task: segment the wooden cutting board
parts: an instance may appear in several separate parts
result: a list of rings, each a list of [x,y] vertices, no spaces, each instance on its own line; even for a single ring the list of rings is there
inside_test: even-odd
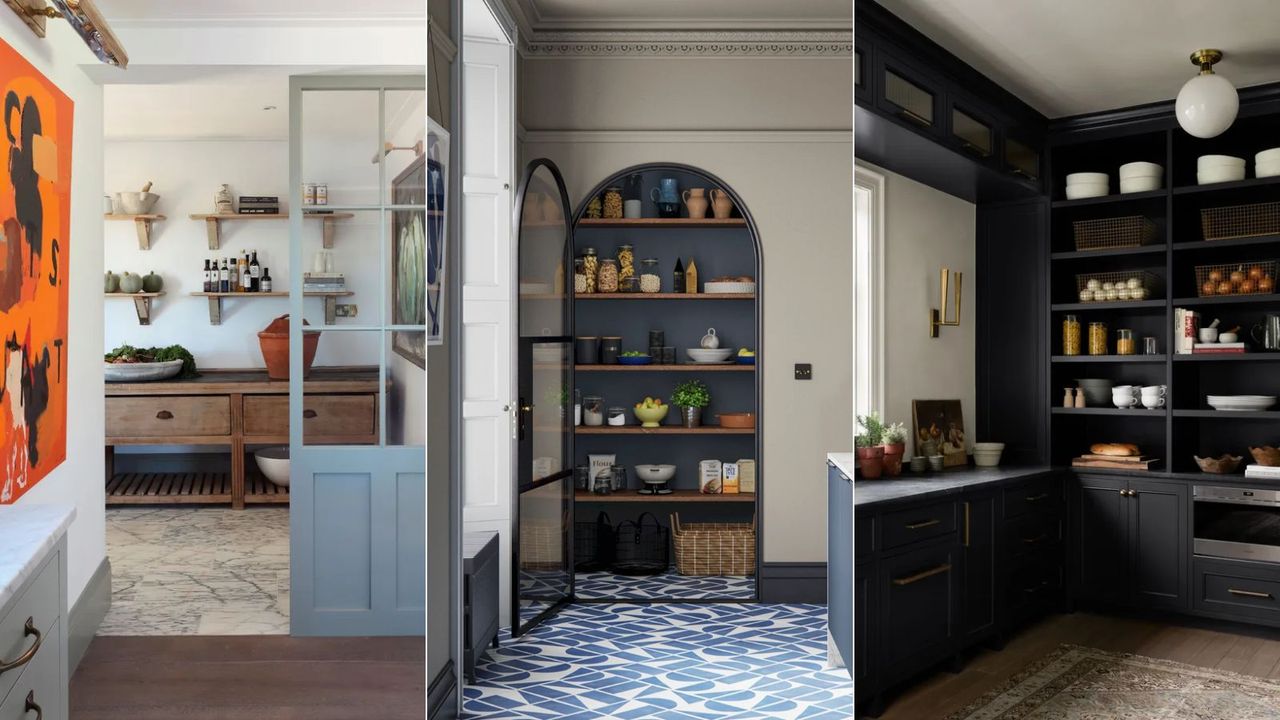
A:
[[[1086,457],[1079,457],[1072,460],[1072,467],[1121,469],[1130,470],[1149,470],[1152,463],[1157,462],[1156,458],[1146,458],[1136,461],[1113,458],[1105,460],[1090,459]]]

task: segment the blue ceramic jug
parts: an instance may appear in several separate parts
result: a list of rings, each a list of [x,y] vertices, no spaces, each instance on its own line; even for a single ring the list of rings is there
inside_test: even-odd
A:
[[[677,181],[677,178],[661,178],[659,181],[659,186],[651,189],[650,195],[652,200],[656,203],[678,203],[680,199]]]

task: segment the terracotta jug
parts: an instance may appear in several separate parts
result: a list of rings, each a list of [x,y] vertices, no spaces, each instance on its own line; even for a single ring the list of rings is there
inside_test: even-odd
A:
[[[694,219],[702,219],[706,217],[706,213],[709,206],[709,202],[705,196],[705,189],[701,188],[691,188],[686,190],[681,194],[687,209],[689,218]]]
[[[289,315],[285,314],[275,319],[262,331],[258,333],[261,350],[269,379],[278,380],[289,380]],[[303,378],[309,376],[316,354],[320,337],[320,331],[303,331]],[[304,320],[304,326],[310,324]]]
[[[725,219],[730,217],[733,207],[733,203],[728,194],[719,189],[712,189],[710,192],[711,205],[715,219]]]

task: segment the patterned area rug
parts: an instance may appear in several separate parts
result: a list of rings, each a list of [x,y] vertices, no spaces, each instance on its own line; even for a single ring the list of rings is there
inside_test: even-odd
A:
[[[499,649],[490,649],[477,668],[477,684],[464,688],[464,718],[500,720],[773,720],[849,720],[852,716],[852,682],[843,669],[826,669],[826,607],[821,605],[727,604],[575,604],[526,635],[513,641],[504,630]]]
[[[949,720],[1280,720],[1280,682],[1147,657],[1065,645],[1011,679],[1005,686],[991,692],[962,711],[951,715]]]

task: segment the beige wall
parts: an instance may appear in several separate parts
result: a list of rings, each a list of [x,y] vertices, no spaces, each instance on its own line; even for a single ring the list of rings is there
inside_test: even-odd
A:
[[[881,410],[887,419],[911,425],[913,399],[960,399],[969,441],[984,440],[971,434],[976,427],[975,323],[976,289],[975,258],[976,205],[899,175],[865,163],[858,164],[885,175],[885,232],[884,277],[885,407]],[[941,328],[939,338],[928,337],[928,308],[940,308],[939,269],[944,266],[963,273],[961,326]]]
[[[764,273],[763,403],[762,407],[765,551],[766,562],[817,562],[825,560],[825,455],[852,448],[852,313],[849,286],[852,261],[851,185],[852,137],[850,130],[851,76],[849,59],[525,59],[521,88],[526,157],[548,156],[561,167],[574,205],[599,181],[628,165],[660,161],[687,163],[719,176],[742,196],[762,235]],[[814,380],[794,381],[793,363],[813,363]]]

